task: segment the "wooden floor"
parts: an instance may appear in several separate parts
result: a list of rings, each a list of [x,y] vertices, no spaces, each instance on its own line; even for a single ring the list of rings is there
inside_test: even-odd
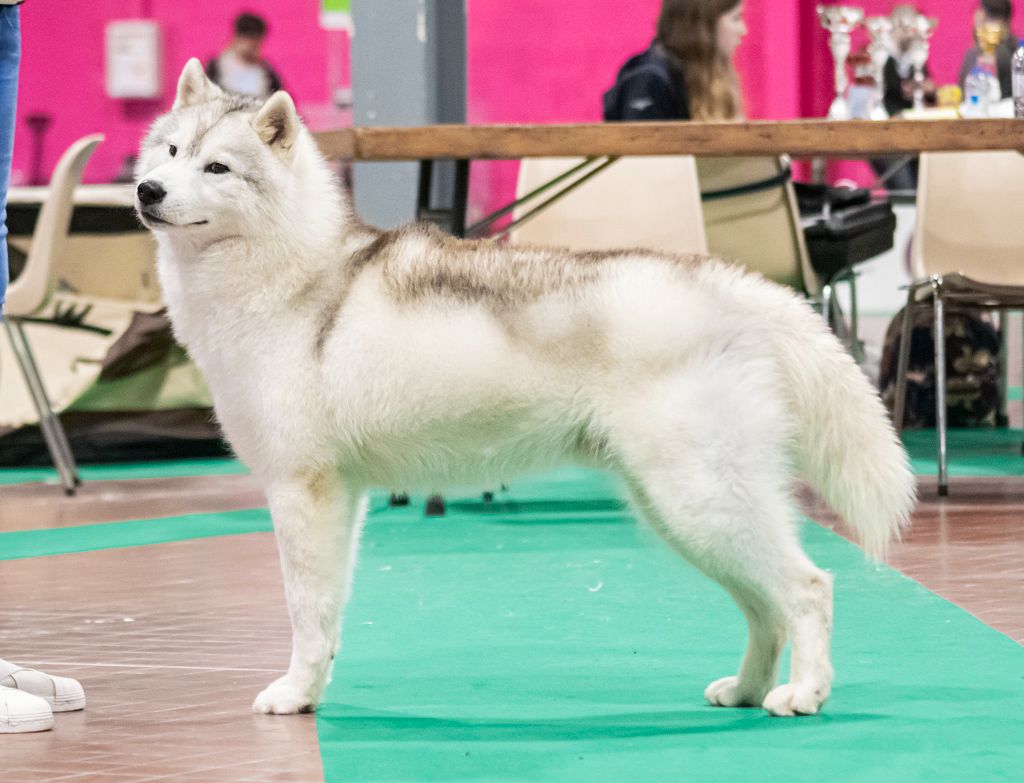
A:
[[[90,704],[85,712],[58,715],[54,732],[0,736],[0,780],[8,783],[52,781],[136,783],[143,781],[323,781],[313,715],[284,718],[251,715],[248,707],[257,692],[280,673],[289,658],[289,632],[272,534],[254,534],[160,544],[158,558],[150,547],[0,562],[0,657],[83,680]],[[1024,479],[964,479],[953,482],[952,497],[937,500],[932,481],[924,480],[912,531],[892,552],[892,565],[1020,643],[1024,643]],[[0,532],[248,508],[263,504],[259,490],[247,476],[213,477],[87,483],[76,498],[65,498],[52,486],[26,485],[0,488]],[[807,500],[808,512],[827,525],[833,519],[816,503]]]

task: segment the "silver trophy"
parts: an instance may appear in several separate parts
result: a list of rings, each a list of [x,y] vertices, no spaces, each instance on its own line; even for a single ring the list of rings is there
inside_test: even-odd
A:
[[[911,41],[908,50],[909,59],[913,67],[915,85],[913,110],[920,110],[925,108],[925,93],[924,86],[925,76],[924,69],[930,55],[930,40],[939,22],[936,18],[917,15],[901,21],[901,28],[903,32]]]
[[[867,48],[871,60],[876,89],[870,116],[871,120],[884,120],[889,116],[884,104],[884,78],[885,66],[889,58],[895,52],[895,44],[892,37],[894,26],[891,17],[876,16],[865,19],[864,25],[870,36],[871,40]]]
[[[828,115],[830,119],[841,120],[850,119],[851,113],[846,94],[849,83],[847,75],[847,62],[851,49],[851,34],[860,24],[864,17],[864,10],[858,7],[848,6],[818,6],[817,11],[821,24],[830,34],[830,47],[835,63],[835,87],[836,95],[830,107]]]

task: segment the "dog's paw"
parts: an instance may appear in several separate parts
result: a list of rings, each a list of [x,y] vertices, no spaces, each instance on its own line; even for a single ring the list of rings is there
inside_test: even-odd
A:
[[[812,686],[804,686],[792,683],[787,683],[772,690],[764,699],[763,706],[772,716],[812,715],[817,714],[828,696],[828,690],[824,688],[816,688]]]
[[[303,689],[296,688],[285,678],[281,678],[270,685],[257,696],[252,707],[253,712],[263,714],[286,714],[309,713],[315,710],[316,704]]]
[[[704,695],[709,704],[713,706],[732,707],[744,707],[761,706],[763,694],[753,694],[747,689],[741,688],[738,676],[730,676],[713,681],[705,690]]]

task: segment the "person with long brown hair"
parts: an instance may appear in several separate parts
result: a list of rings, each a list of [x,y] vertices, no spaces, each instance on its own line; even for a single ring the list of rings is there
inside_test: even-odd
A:
[[[633,57],[620,69],[615,84],[604,96],[604,120],[662,120],[685,119],[710,120],[737,120],[743,117],[743,103],[733,57],[746,31],[742,0],[663,0],[655,39],[647,50]]]

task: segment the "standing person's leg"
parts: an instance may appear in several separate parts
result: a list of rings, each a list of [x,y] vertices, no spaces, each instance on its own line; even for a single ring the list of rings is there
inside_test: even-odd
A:
[[[8,267],[6,215],[6,204],[12,161],[17,95],[18,71],[21,49],[19,8],[15,6],[0,6],[0,318],[2,313],[8,279]]]
[[[18,68],[20,57],[20,36],[19,9],[15,6],[0,6],[0,319],[8,280],[6,201],[11,169],[17,93]],[[43,698],[20,690],[0,685],[0,733],[16,733],[41,731],[53,728],[52,708]]]

